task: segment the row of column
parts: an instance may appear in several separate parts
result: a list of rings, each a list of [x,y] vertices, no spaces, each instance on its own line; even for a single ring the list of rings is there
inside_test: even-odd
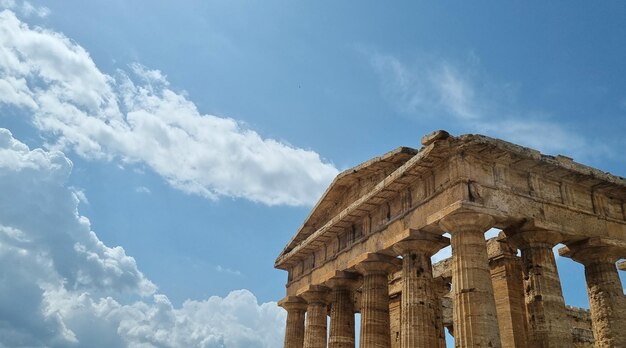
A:
[[[361,318],[360,347],[391,347],[389,299],[389,274],[401,268],[403,280],[401,310],[401,347],[440,347],[443,336],[442,312],[433,282],[431,256],[443,247],[449,244],[448,238],[438,235],[415,230],[410,233],[410,238],[396,244],[393,249],[402,256],[402,260],[388,255],[373,253],[355,267],[361,275],[359,283],[353,273],[341,272],[323,286],[312,286],[299,297],[287,297],[278,303],[288,311],[285,348],[326,348],[326,308],[329,301],[331,306],[328,348],[351,348],[355,347],[354,334],[354,311],[351,292],[359,285],[361,289],[361,301],[360,306]],[[306,327],[304,317],[307,312]]]
[[[572,336],[552,248],[561,241],[559,233],[536,229],[505,230],[507,240],[522,251],[521,274],[519,268],[507,268],[507,260],[503,261],[502,282],[493,281],[484,235],[494,224],[493,218],[487,215],[467,211],[445,217],[440,222],[442,228],[450,233],[452,249],[452,286],[455,347],[573,347]],[[401,322],[400,339],[402,347],[441,347],[443,333],[441,308],[433,285],[431,256],[449,243],[448,238],[416,230],[410,232],[410,237],[394,245],[393,249],[403,259],[381,254],[371,254],[355,268],[362,276],[360,347],[391,347],[389,307],[388,274],[402,264]],[[354,274],[342,273],[323,286],[312,286],[300,297],[287,297],[279,303],[288,311],[285,348],[327,348],[326,320],[328,302],[331,308],[329,348],[354,347],[354,313],[351,292],[356,286]],[[626,347],[626,309],[623,292],[615,264],[621,255],[617,247],[607,251],[603,244],[586,241],[569,245],[560,253],[584,264],[596,347]],[[494,283],[499,299],[523,290],[525,309],[510,301],[496,305],[494,297]],[[512,284],[519,279],[523,274],[523,284]]]

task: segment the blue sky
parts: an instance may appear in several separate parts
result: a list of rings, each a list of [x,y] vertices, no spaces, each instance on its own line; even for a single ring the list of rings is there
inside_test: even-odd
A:
[[[0,0],[0,101],[0,150],[0,259],[5,268],[0,295],[0,346],[134,346],[275,347],[281,344],[284,314],[274,303],[284,295],[285,272],[273,270],[273,261],[331,180],[340,171],[399,146],[419,147],[420,136],[440,128],[455,134],[481,133],[535,148],[549,154],[561,154],[621,176],[626,176],[626,64],[626,5],[622,2],[585,3],[493,2],[401,2],[391,6],[377,2],[199,1],[74,1],[50,2]],[[567,304],[587,307],[582,268],[571,261],[558,259]],[[26,310],[17,310],[14,303],[27,303]]]

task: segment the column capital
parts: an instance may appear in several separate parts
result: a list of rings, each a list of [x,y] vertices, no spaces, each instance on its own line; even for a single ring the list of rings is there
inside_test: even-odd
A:
[[[475,232],[477,231],[484,232],[490,229],[496,223],[492,216],[486,214],[474,212],[459,212],[443,217],[439,222],[439,224],[443,229],[451,234],[467,232]]]
[[[563,247],[558,250],[560,256],[568,257],[584,265],[600,262],[614,263],[625,256],[626,256],[626,243],[620,241],[603,238],[589,238],[584,240],[572,243],[568,243],[567,246]]]
[[[288,311],[295,310],[306,310],[307,306],[307,305],[306,301],[299,296],[286,296],[286,297],[278,301],[278,305]]]
[[[400,241],[393,245],[393,250],[400,255],[411,252],[417,252],[426,254],[430,257],[444,247],[450,245],[450,241],[449,238],[436,234],[418,230],[411,230],[410,235],[407,239]]]
[[[320,285],[310,285],[304,292],[300,294],[300,297],[304,299],[308,304],[316,303],[320,303],[325,305],[328,304],[328,297],[330,289],[328,287]]]
[[[395,257],[383,254],[377,253],[367,253],[359,263],[354,266],[358,272],[364,275],[380,274],[384,274],[386,275],[393,271],[400,269],[401,265],[401,260]]]
[[[508,228],[503,231],[507,238],[512,244],[521,249],[532,247],[547,247],[552,248],[563,240],[562,236],[559,232],[541,229]]]
[[[354,272],[342,271],[336,271],[334,276],[325,282],[325,285],[332,290],[353,290],[357,288],[360,284],[359,274]]]

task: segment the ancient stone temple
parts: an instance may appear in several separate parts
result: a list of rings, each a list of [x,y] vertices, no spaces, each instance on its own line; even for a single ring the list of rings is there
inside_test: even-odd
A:
[[[402,147],[339,174],[276,260],[274,267],[288,271],[286,295],[279,303],[287,312],[285,348],[355,347],[355,313],[360,313],[360,347],[429,347],[446,347],[444,329],[454,336],[456,347],[626,347],[626,305],[616,263],[626,256],[626,180],[578,163],[567,157],[544,155],[534,150],[480,135],[450,136],[445,130],[423,137],[421,150]],[[565,306],[553,249],[560,244],[559,254],[584,265],[590,311]],[[431,256],[451,244],[451,258],[432,265]],[[486,240],[485,232],[493,228],[501,230],[498,237]]]

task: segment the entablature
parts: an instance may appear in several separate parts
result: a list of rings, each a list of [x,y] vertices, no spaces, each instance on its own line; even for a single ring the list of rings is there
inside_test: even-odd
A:
[[[342,202],[344,208],[305,238],[284,250],[276,261],[275,267],[289,271],[289,283],[296,287],[309,281],[323,280],[326,268],[346,269],[361,252],[386,252],[387,244],[397,239],[397,235],[407,228],[422,229],[437,233],[443,233],[437,222],[445,215],[462,208],[494,216],[498,229],[530,223],[538,228],[557,231],[569,242],[591,237],[606,237],[626,241],[626,180],[577,163],[567,157],[543,155],[537,151],[502,141],[478,135],[464,135],[459,137],[441,137],[428,144],[369,189],[351,197],[352,203]]]

